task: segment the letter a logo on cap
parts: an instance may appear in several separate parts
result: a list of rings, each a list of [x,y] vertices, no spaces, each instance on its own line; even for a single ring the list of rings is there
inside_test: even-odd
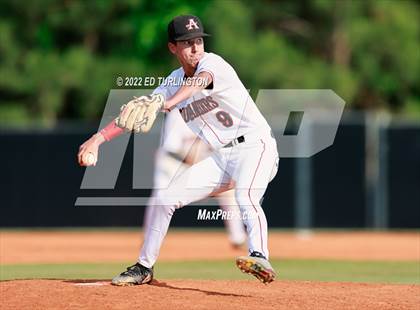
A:
[[[198,25],[197,24],[194,20],[195,19],[190,18],[192,19],[189,19],[189,23],[186,26],[186,27],[188,30],[192,30],[193,28],[195,29],[199,29]]]

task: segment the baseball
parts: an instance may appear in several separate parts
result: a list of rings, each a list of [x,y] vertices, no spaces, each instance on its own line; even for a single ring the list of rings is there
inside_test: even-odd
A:
[[[95,157],[93,153],[89,152],[89,153],[83,155],[83,162],[86,166],[90,166],[94,165],[95,161]]]

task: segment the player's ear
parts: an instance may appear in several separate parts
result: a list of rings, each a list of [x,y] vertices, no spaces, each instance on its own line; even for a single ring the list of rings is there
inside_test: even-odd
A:
[[[176,53],[176,43],[168,42],[168,48],[171,53],[174,54]]]

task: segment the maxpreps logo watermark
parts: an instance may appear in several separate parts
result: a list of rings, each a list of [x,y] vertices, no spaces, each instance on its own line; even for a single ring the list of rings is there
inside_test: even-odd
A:
[[[299,90],[265,89],[259,91],[255,101],[256,105],[261,109],[267,121],[274,132],[280,159],[285,158],[308,158],[331,146],[334,142],[345,104],[344,100],[331,90],[320,89],[306,90]],[[150,204],[149,197],[150,189],[159,190],[153,183],[153,157],[158,146],[160,132],[165,123],[160,121],[160,127],[157,123],[152,129],[155,133],[127,135],[123,135],[109,142],[101,145],[99,159],[96,166],[86,168],[80,188],[82,194],[76,199],[75,206],[144,206]],[[119,113],[121,105],[127,103],[135,96],[150,95],[150,89],[112,89],[109,94],[99,128],[103,128],[113,120]],[[128,151],[133,153],[132,172],[132,188],[134,195],[121,196],[117,197],[113,194],[131,136],[133,136],[132,148]],[[207,190],[190,181],[175,197],[171,197],[176,201],[188,200],[189,195],[197,191]],[[195,206],[218,206],[217,200],[205,200],[194,203]],[[93,195],[94,191],[100,189],[108,192],[102,195]],[[298,115],[298,121],[292,122],[293,115]],[[203,213],[199,216],[206,218],[208,213]],[[248,98],[244,98],[244,105],[246,106]],[[124,174],[123,178],[127,180],[128,176]],[[183,163],[179,162],[180,170]],[[221,213],[218,217],[225,215]],[[241,90],[237,90],[239,95]],[[263,107],[268,107],[267,111]],[[136,190],[140,192],[138,196]]]
[[[250,212],[244,211],[245,212],[235,211],[228,211],[220,209],[216,210],[199,209],[198,211],[197,220],[214,221],[222,220],[226,221],[233,220],[240,220],[244,221],[257,218],[258,215],[254,212]]]

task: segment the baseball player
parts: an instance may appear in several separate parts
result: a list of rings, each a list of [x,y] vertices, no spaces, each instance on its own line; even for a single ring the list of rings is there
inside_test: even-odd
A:
[[[240,270],[254,276],[264,283],[272,282],[276,275],[269,261],[267,221],[260,203],[269,182],[274,178],[278,168],[278,155],[276,142],[272,135],[271,129],[232,67],[221,57],[213,53],[205,53],[203,37],[207,36],[198,17],[190,15],[182,15],[174,18],[168,25],[168,48],[182,66],[167,77],[166,82],[159,86],[151,95],[135,98],[122,107],[118,117],[98,133],[93,136],[80,147],[78,156],[80,165],[91,165],[85,158],[94,156],[93,164],[97,162],[99,145],[127,131],[136,133],[149,131],[159,111],[178,111],[189,128],[214,150],[209,157],[191,166],[173,180],[168,188],[156,190],[154,205],[150,210],[150,221],[146,228],[143,245],[137,262],[112,280],[113,285],[129,285],[150,283],[153,278],[153,268],[173,214],[176,209],[214,194],[234,188],[236,201],[239,207],[247,231],[249,255],[236,258],[236,263]],[[168,83],[181,80],[183,83]]]
[[[172,180],[193,164],[209,156],[211,149],[196,136],[188,127],[183,120],[179,112],[175,110],[165,115],[165,120],[161,136],[161,143],[156,155],[154,177],[154,189],[145,212],[144,223],[143,227],[147,227],[150,222],[150,210],[155,203],[154,202],[159,189],[167,188]],[[221,208],[228,214],[234,214],[229,219],[225,218],[224,222],[227,230],[230,242],[233,248],[239,249],[246,241],[246,234],[242,219],[237,215],[240,213],[234,195],[234,189],[217,195],[217,199]]]

